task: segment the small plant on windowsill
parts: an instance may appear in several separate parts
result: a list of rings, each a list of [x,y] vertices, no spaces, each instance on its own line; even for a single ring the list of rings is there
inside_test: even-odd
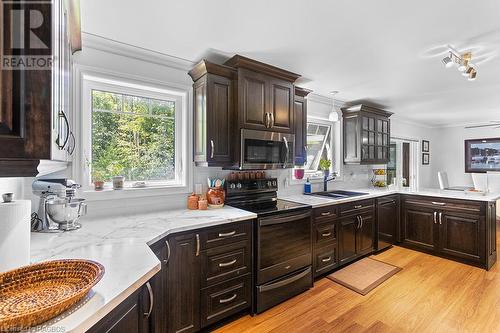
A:
[[[104,173],[97,169],[93,169],[92,173],[92,177],[94,186],[94,189],[97,191],[103,190],[104,189],[105,177]]]
[[[328,177],[330,172],[331,164],[331,160],[327,159],[321,159],[319,163],[319,169],[323,171],[325,177]]]

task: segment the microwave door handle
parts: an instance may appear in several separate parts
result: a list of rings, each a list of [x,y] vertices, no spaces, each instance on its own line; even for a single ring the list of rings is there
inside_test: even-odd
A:
[[[283,136],[283,140],[285,145],[286,151],[285,158],[283,162],[283,168],[286,168],[287,163],[289,159],[289,148],[288,141],[285,136],[284,138]]]

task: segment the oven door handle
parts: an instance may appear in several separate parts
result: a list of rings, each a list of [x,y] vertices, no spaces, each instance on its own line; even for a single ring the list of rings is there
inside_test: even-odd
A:
[[[310,212],[306,212],[301,214],[295,215],[296,214],[283,217],[266,218],[260,219],[259,224],[261,226],[266,226],[278,224],[287,223],[292,221],[310,217],[311,213]]]
[[[290,284],[302,278],[311,273],[311,269],[309,266],[307,269],[302,272],[287,279],[274,283],[266,285],[259,286],[258,288],[259,292],[264,292],[279,288]]]

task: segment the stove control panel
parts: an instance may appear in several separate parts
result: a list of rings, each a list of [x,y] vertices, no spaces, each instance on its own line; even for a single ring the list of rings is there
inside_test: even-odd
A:
[[[228,194],[235,193],[253,192],[266,191],[278,191],[278,180],[275,178],[270,178],[268,179],[256,179],[228,181],[226,183],[226,191]]]

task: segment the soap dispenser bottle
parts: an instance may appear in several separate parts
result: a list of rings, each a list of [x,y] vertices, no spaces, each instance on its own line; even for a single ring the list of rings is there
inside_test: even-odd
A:
[[[310,182],[309,178],[307,178],[305,183],[304,186],[304,193],[309,194],[312,192],[312,186]]]

